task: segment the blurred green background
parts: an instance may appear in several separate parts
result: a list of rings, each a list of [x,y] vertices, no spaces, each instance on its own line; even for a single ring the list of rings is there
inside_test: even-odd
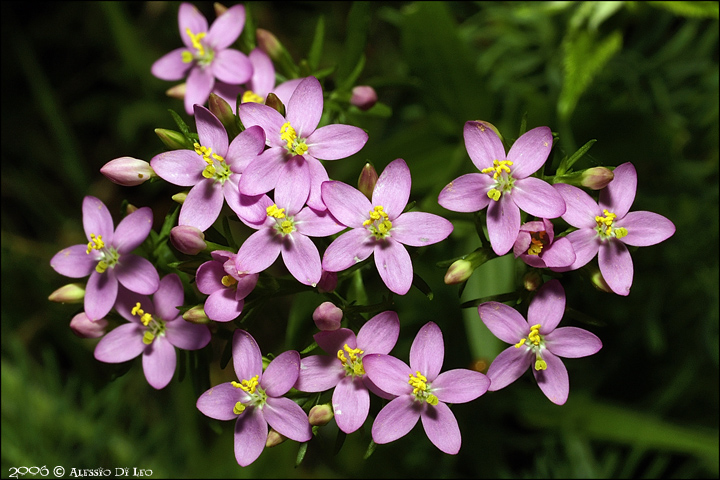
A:
[[[139,359],[122,366],[101,364],[92,357],[95,341],[77,339],[67,325],[82,306],[48,302],[49,293],[71,281],[50,269],[49,258],[66,246],[83,243],[81,205],[85,194],[102,198],[117,220],[123,200],[154,208],[157,229],[175,206],[170,198],[179,188],[160,182],[133,188],[117,187],[98,172],[111,159],[128,155],[147,160],[165,150],[153,129],[176,128],[167,109],[184,114],[181,101],[164,96],[172,84],[150,76],[151,63],[180,44],[177,22],[178,2],[2,2],[2,477],[9,476],[11,467],[119,468],[151,468],[154,477],[259,478],[421,477],[478,478],[702,478],[718,476],[718,3],[709,2],[251,2],[247,8],[254,24],[276,34],[296,62],[308,58],[319,21],[325,38],[317,69],[339,65],[324,81],[326,93],[348,75],[364,53],[365,66],[356,83],[373,85],[387,110],[349,111],[344,120],[369,130],[367,147],[350,159],[326,163],[331,177],[353,184],[366,160],[379,170],[397,157],[405,158],[413,175],[412,196],[418,209],[444,215],[455,223],[455,232],[443,243],[413,252],[415,270],[433,291],[432,301],[416,288],[394,301],[401,320],[401,339],[393,353],[404,361],[416,331],[430,319],[442,327],[446,348],[444,370],[489,362],[505,346],[485,331],[474,308],[460,308],[461,302],[516,289],[522,272],[512,258],[493,259],[474,273],[463,292],[442,282],[445,270],[435,264],[472,251],[478,245],[471,215],[448,212],[437,205],[438,191],[456,176],[474,171],[463,144],[462,127],[466,120],[482,119],[497,125],[508,141],[516,139],[524,114],[528,129],[547,124],[559,137],[547,169],[591,139],[598,139],[577,168],[633,162],[638,172],[638,193],[632,209],[656,211],[674,221],[678,232],[663,244],[634,250],[635,279],[628,298],[600,292],[579,275],[567,274],[563,280],[572,314],[562,323],[589,329],[602,338],[604,348],[595,356],[566,361],[572,388],[567,404],[558,408],[544,397],[528,373],[508,388],[453,407],[464,439],[460,454],[449,457],[433,447],[419,425],[407,436],[377,449],[363,461],[370,439],[370,420],[335,453],[336,426],[331,422],[309,445],[303,462],[295,468],[298,444],[291,441],[265,451],[254,465],[241,469],[233,457],[232,422],[212,422],[195,409],[197,394],[188,378],[157,392],[146,383]],[[305,348],[314,332],[310,312],[325,299],[313,292],[287,296],[261,309],[251,329],[264,353]],[[384,290],[372,270],[364,272],[366,303],[381,302]],[[211,23],[215,18],[212,3],[196,2]],[[362,300],[362,290],[349,288],[348,294]]]

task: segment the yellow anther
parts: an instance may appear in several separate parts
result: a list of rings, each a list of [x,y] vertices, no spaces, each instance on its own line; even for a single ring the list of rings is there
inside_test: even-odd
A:
[[[216,168],[212,165],[207,165],[202,172],[202,176],[205,178],[210,179],[214,178],[214,177],[216,173]]]
[[[543,359],[539,358],[537,358],[534,366],[535,370],[539,371],[547,369],[547,364]]]
[[[514,345],[516,347],[514,348],[519,348],[526,342],[526,338],[522,338],[518,343]]]
[[[487,193],[488,197],[494,201],[498,201],[499,200],[501,196],[501,192],[495,188],[491,188]]]
[[[290,220],[286,220],[281,223],[280,227],[282,231],[283,234],[287,234],[291,233],[295,230],[294,227],[294,223]]]
[[[266,208],[266,210],[267,216],[276,218],[281,219],[281,218],[285,218],[285,214],[284,213],[285,209],[283,208],[278,208],[276,204],[274,204]]]
[[[299,142],[295,147],[294,152],[297,155],[303,155],[307,153],[308,149],[307,145],[303,142]]]
[[[417,395],[419,392],[423,391],[423,392],[427,390],[427,378],[422,375],[418,370],[415,375],[409,373],[409,379],[408,383],[413,387],[413,394]]]
[[[358,362],[353,364],[353,372],[354,374],[359,376],[361,375],[365,375],[365,371],[362,362]]]
[[[200,40],[206,36],[206,32],[201,32],[197,34],[193,34],[189,27],[186,28],[186,32],[190,38],[194,48],[198,51],[198,56],[203,56],[205,53],[204,48]]]
[[[95,268],[95,270],[99,273],[103,273],[107,270],[108,266],[107,262],[103,261],[99,261]]]
[[[374,209],[369,212],[369,218],[363,222],[363,226],[369,226],[370,230],[376,238],[383,238],[387,236],[392,227],[392,223],[389,219],[389,217],[382,206],[380,205],[374,207]]]
[[[258,379],[259,375],[256,375],[249,380],[243,380],[239,383],[235,382],[231,382],[234,387],[239,388],[251,394],[255,393],[256,388],[259,384]]]
[[[192,53],[192,52],[186,50],[182,52],[182,62],[185,63],[189,63],[193,61],[194,57]]]
[[[541,252],[544,246],[548,243],[547,234],[545,231],[541,231],[537,232],[531,232],[531,244],[527,252],[530,255],[539,255]]]
[[[429,404],[434,406],[438,404],[439,402],[439,400],[435,395],[431,394],[426,398],[426,402]]]
[[[343,365],[347,365],[347,359],[344,354],[343,350],[338,350],[337,354],[337,358],[341,361]]]
[[[298,155],[302,155],[307,153],[308,149],[304,139],[298,139],[296,132],[289,122],[285,122],[280,129],[281,139],[286,142],[286,147],[291,154]]]
[[[248,102],[256,103],[260,103],[260,104],[264,103],[264,99],[260,96],[251,90],[246,90],[243,94],[241,99],[241,103],[250,103]]]
[[[596,216],[595,218],[597,225],[598,232],[605,237],[609,237],[613,236],[616,238],[622,238],[628,234],[627,229],[623,227],[613,229],[613,223],[617,216],[617,215],[605,209],[603,209],[604,216]]]
[[[541,337],[539,333],[541,326],[540,324],[535,324],[537,325],[532,326],[528,338],[535,346],[539,345],[541,340]]]
[[[143,336],[143,340],[142,340],[145,345],[150,345],[153,341],[155,337],[155,336],[150,330],[144,332]]]
[[[212,148],[208,148],[204,146],[202,146],[196,142],[194,145],[194,149],[197,154],[203,157],[203,160],[208,163],[208,167],[206,167],[206,171],[210,167],[214,168],[212,171],[214,175],[215,170],[214,165],[214,159],[220,162],[224,162],[224,157],[212,152]],[[203,172],[203,176],[205,176],[205,172]]]
[[[493,173],[493,179],[497,179],[502,173],[502,172],[511,173],[510,165],[513,165],[513,161],[505,160],[500,161],[496,159],[493,162],[493,167],[489,167],[481,170],[481,173]]]
[[[239,415],[243,413],[246,408],[246,406],[240,402],[238,402],[234,405],[233,409],[233,413],[237,415]]]
[[[138,301],[131,311],[131,315],[138,315],[142,316],[145,312],[141,309],[141,305]]]
[[[223,286],[228,287],[232,286],[238,283],[236,279],[229,275],[227,275],[222,277],[221,282]]]
[[[141,317],[140,319],[142,323],[144,326],[148,326],[149,324],[152,320],[152,315],[148,313],[144,313]]]
[[[623,227],[621,227],[615,229],[615,237],[619,239],[625,237],[628,233],[627,229]]]
[[[102,249],[105,245],[102,239],[102,235],[90,234],[90,242],[88,242],[88,246],[85,254],[89,254],[93,249],[98,250]]]

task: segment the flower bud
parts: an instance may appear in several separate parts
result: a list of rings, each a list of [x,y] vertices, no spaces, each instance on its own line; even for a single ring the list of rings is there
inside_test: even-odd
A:
[[[322,273],[321,278],[317,285],[318,291],[320,293],[326,293],[334,291],[337,285],[338,278],[336,272],[330,272],[323,270]]]
[[[85,294],[85,285],[80,283],[71,283],[61,287],[50,294],[48,298],[51,301],[61,303],[67,303],[74,304],[83,303]]]
[[[217,2],[215,2],[213,6],[215,11],[216,17],[220,17],[223,13],[224,14],[228,9],[229,8]]]
[[[378,99],[377,94],[373,88],[369,86],[364,85],[362,86],[355,86],[352,90],[352,96],[350,100],[351,104],[357,107],[361,110],[366,111],[375,105]]]
[[[183,313],[182,318],[186,321],[196,324],[208,324],[210,321],[206,315],[204,311],[204,305],[196,305]]]
[[[167,96],[175,99],[182,100],[184,99],[186,92],[186,84],[182,83],[170,88],[166,92]]]
[[[197,228],[189,225],[179,225],[171,229],[170,236],[170,240],[173,246],[180,252],[190,255],[196,255],[206,249],[205,237],[203,232]]]
[[[331,302],[324,302],[316,308],[312,315],[312,317],[318,329],[322,331],[332,331],[336,330],[340,327],[343,316],[343,311]]]
[[[282,54],[283,46],[273,34],[267,30],[259,28],[256,31],[256,36],[258,47],[270,56],[271,60],[278,61]]]
[[[276,446],[284,442],[287,438],[276,431],[270,427],[268,434],[266,442],[266,449],[271,447]]]
[[[73,317],[70,323],[70,327],[77,336],[81,338],[98,338],[105,335],[108,324],[107,320],[103,319],[99,319],[95,321],[90,320],[84,312],[81,312]]]
[[[481,247],[451,264],[446,273],[444,278],[444,282],[449,285],[461,283],[465,281],[471,276],[475,269],[482,265],[488,260],[497,256],[493,253]]]
[[[363,168],[359,177],[358,182],[358,188],[368,199],[372,201],[372,194],[378,179],[378,175],[376,171],[371,163],[367,162]]]
[[[533,270],[526,273],[523,277],[523,284],[524,288],[528,291],[534,291],[538,288],[543,284],[542,279],[542,275],[536,271]]]
[[[208,101],[208,107],[211,113],[217,117],[225,128],[230,138],[231,139],[238,135],[240,132],[236,122],[236,118],[232,107],[220,96],[211,92]]]
[[[100,170],[101,173],[114,183],[124,186],[136,186],[141,184],[148,180],[156,174],[150,165],[149,162],[131,157],[121,157],[110,161],[103,166]]]
[[[601,271],[596,267],[591,265],[587,265],[586,270],[589,274],[592,285],[598,290],[603,292],[610,293],[614,293],[613,291],[606,282],[602,275]]]
[[[614,173],[609,169],[605,167],[593,167],[582,171],[580,182],[582,186],[595,190],[599,190],[604,188],[614,179]]]
[[[166,147],[171,150],[190,149],[194,148],[192,144],[182,133],[168,129],[156,128],[155,132]]]
[[[282,102],[276,94],[271,92],[265,100],[265,105],[269,106],[277,111],[282,115],[285,116],[285,112],[286,112],[284,104]]]
[[[332,405],[328,404],[317,405],[313,406],[309,412],[308,417],[309,422],[311,426],[323,426],[329,423],[334,416]]]
[[[132,204],[130,204],[128,203],[126,207],[125,214],[126,215],[128,215],[138,210],[138,207]]]

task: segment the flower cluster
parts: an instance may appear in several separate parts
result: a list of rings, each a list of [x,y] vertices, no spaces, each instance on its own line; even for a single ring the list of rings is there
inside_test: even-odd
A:
[[[496,357],[485,373],[460,367],[442,371],[446,349],[441,328],[453,328],[453,318],[424,324],[411,343],[408,363],[391,355],[404,329],[392,303],[393,295],[407,295],[413,286],[424,289],[413,268],[413,254],[445,240],[454,232],[454,223],[437,214],[415,210],[412,194],[411,159],[395,158],[378,174],[369,162],[362,170],[357,187],[330,178],[323,162],[348,159],[362,150],[370,136],[357,126],[331,122],[321,78],[315,75],[293,78],[277,86],[274,65],[267,53],[256,48],[246,54],[232,47],[243,30],[246,12],[242,4],[223,10],[211,27],[195,7],[183,2],[178,15],[183,46],[156,61],[151,72],[162,80],[187,80],[182,92],[186,113],[194,116],[197,132],[193,135],[180,119],[180,131],[157,132],[169,150],[146,161],[123,156],[107,163],[100,171],[111,180],[126,187],[159,181],[189,189],[172,195],[182,206],[166,217],[159,234],[154,232],[151,208],[130,206],[116,229],[107,206],[98,198],[87,196],[81,206],[86,242],[60,250],[49,263],[60,275],[88,279],[86,284],[69,284],[50,295],[53,301],[84,303],[84,310],[73,317],[70,328],[81,337],[98,338],[94,358],[105,363],[122,363],[141,355],[144,375],[152,388],[164,389],[173,379],[177,360],[175,348],[192,351],[205,348],[216,338],[232,338],[230,351],[237,380],[218,384],[198,396],[197,409],[209,418],[235,421],[235,457],[241,467],[254,463],[264,449],[286,439],[307,443],[332,417],[345,435],[356,432],[369,420],[372,401],[381,405],[370,430],[374,444],[386,444],[407,435],[420,420],[430,442],[447,455],[459,453],[462,431],[451,405],[474,401],[487,392],[503,389],[531,369],[540,388],[552,403],[563,405],[569,397],[569,374],[560,358],[579,358],[597,353],[603,344],[594,333],[572,326],[559,327],[567,302],[560,278],[584,267],[597,255],[604,286],[618,295],[629,295],[634,267],[627,247],[652,246],[674,235],[674,224],[660,214],[630,210],[637,189],[637,173],[632,164],[572,173],[570,162],[563,161],[555,175],[544,175],[555,139],[550,128],[544,125],[525,132],[507,150],[497,128],[486,121],[467,121],[462,129],[468,156],[479,172],[463,174],[443,188],[436,200],[440,207],[486,221],[487,237],[478,229],[483,246],[452,263],[444,280],[448,284],[462,283],[484,262],[510,253],[529,267],[526,286],[514,295],[515,305],[528,309],[525,316],[499,298],[477,304],[479,320],[510,346]],[[264,357],[251,331],[250,306],[296,292],[312,292],[329,300],[319,305],[312,317],[319,329],[311,345]],[[343,282],[367,282],[387,288],[383,303],[363,306],[344,298]],[[367,86],[354,86],[345,106],[365,113],[377,100],[377,94]],[[600,191],[597,202],[580,186]],[[209,240],[220,235],[225,244]]]

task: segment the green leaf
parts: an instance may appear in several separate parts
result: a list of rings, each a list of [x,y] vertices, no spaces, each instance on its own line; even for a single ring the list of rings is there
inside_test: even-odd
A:
[[[568,157],[563,158],[556,172],[556,175],[563,175],[569,171],[575,162],[581,158],[591,147],[597,140],[593,138],[580,148],[568,158]]]
[[[679,2],[675,1],[648,1],[647,4],[656,7],[664,9],[669,11],[676,15],[688,17],[705,18],[719,19],[720,3],[713,1],[683,1]]]
[[[337,76],[338,80],[338,85],[346,86],[348,83],[351,87],[354,80],[350,81],[350,79],[355,73],[359,64],[364,62],[364,52],[367,41],[367,35],[370,25],[370,2],[366,1],[357,1],[353,3],[348,15],[347,26],[347,35],[342,58],[338,66]]]
[[[323,48],[325,33],[325,21],[324,16],[320,16],[316,27],[315,32],[308,56],[308,64],[313,72],[318,68]]]
[[[377,446],[377,445],[372,439],[363,457],[364,460],[367,460],[374,452]]]
[[[295,467],[298,467],[302,462],[307,451],[308,443],[309,442],[302,442],[299,447],[298,451],[295,464]]]

